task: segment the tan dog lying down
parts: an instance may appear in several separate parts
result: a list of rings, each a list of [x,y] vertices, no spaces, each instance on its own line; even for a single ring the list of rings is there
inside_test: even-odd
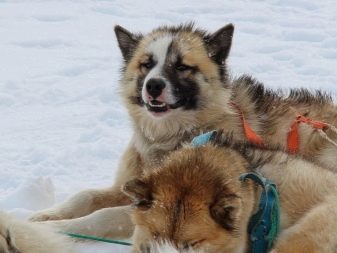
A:
[[[250,218],[256,211],[260,195],[259,188],[252,181],[248,180],[243,182],[238,179],[240,175],[255,168],[266,177],[276,183],[280,194],[281,210],[281,231],[274,248],[279,253],[335,253],[337,248],[337,175],[325,169],[314,164],[279,151],[270,151],[262,150],[244,142],[236,142],[230,138],[218,135],[213,142],[201,147],[186,147],[178,151],[173,152],[163,164],[152,170],[148,170],[140,180],[136,179],[128,182],[124,187],[124,192],[133,199],[134,207],[132,217],[136,227],[134,237],[134,252],[149,252],[148,247],[149,243],[167,241],[172,244],[180,250],[191,248],[209,253],[234,253],[249,252],[247,225]]]

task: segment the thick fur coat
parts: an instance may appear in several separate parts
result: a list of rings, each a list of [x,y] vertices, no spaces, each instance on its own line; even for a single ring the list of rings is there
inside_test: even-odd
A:
[[[234,135],[241,140],[246,140],[242,117],[257,134],[261,136],[266,144],[286,149],[288,133],[298,114],[337,126],[337,109],[329,97],[319,92],[312,94],[305,90],[292,90],[289,95],[284,96],[267,89],[260,83],[245,75],[233,80],[227,74],[226,60],[230,50],[234,28],[230,23],[211,34],[189,25],[157,28],[147,35],[134,34],[119,26],[115,28],[117,38],[125,63],[122,70],[120,92],[132,121],[133,133],[129,144],[121,158],[115,182],[111,187],[80,192],[62,204],[35,214],[30,220],[37,221],[49,221],[63,230],[74,232],[86,233],[88,226],[92,227],[91,231],[97,235],[115,237],[131,237],[133,230],[133,226],[128,216],[130,200],[121,193],[121,186],[130,179],[140,177],[144,172],[161,163],[170,152],[179,149],[183,143],[188,142],[197,134],[214,129],[221,129]],[[313,162],[333,171],[337,169],[336,147],[325,139],[309,124],[299,123],[299,155],[305,159]],[[325,130],[330,139],[337,140],[336,134],[329,128]],[[101,227],[95,228],[95,224],[106,224],[105,229]],[[114,230],[113,227],[121,227],[121,230]]]
[[[134,237],[134,252],[152,252],[145,250],[154,242],[169,242],[182,252],[187,248],[209,253],[246,253],[250,252],[247,229],[249,219],[256,212],[260,194],[260,188],[250,180],[243,181],[239,180],[241,174],[251,171],[257,171],[277,185],[280,196],[281,210],[281,231],[274,245],[274,252],[281,253],[335,253],[337,245],[336,227],[337,223],[337,174],[319,166],[283,152],[274,150],[265,150],[245,142],[237,141],[230,136],[219,134],[212,143],[197,148],[188,146],[172,153],[164,163],[153,170],[146,172],[142,178],[133,180],[125,184],[124,191],[133,200],[134,208],[132,215],[136,227]]]

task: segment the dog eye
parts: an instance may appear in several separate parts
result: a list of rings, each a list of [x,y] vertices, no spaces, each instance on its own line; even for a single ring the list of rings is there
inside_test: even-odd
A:
[[[201,240],[194,241],[189,243],[190,247],[195,247],[204,241],[205,241],[205,239],[201,239]]]
[[[159,233],[158,232],[154,232],[152,235],[153,239],[156,240],[159,238]]]
[[[183,64],[177,64],[179,65],[175,65],[177,66],[175,67],[177,71],[182,71],[180,72],[191,70],[193,69],[193,67]]]
[[[152,61],[147,61],[149,62],[141,63],[140,66],[142,67],[149,70],[150,68],[151,70],[154,66],[154,62]]]

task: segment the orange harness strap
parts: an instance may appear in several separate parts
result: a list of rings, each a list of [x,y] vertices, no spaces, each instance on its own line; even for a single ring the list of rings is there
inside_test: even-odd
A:
[[[287,148],[289,153],[293,154],[298,153],[299,149],[299,124],[302,123],[309,125],[315,129],[324,131],[329,128],[328,124],[320,121],[316,121],[299,114],[298,113],[295,120],[292,125],[287,137]],[[238,112],[242,123],[245,136],[249,142],[259,146],[266,146],[261,136],[258,135],[250,126],[239,107],[236,104],[232,103],[233,107],[235,107]]]
[[[298,128],[300,123],[304,123],[309,125],[313,127],[315,129],[325,130],[329,127],[326,123],[318,121],[313,120],[302,115],[298,114],[294,122],[291,126],[290,132],[288,134],[287,140],[288,148],[288,152],[294,154],[298,152],[299,150],[299,130]]]
[[[252,129],[247,121],[244,116],[242,112],[238,106],[236,104],[232,103],[232,105],[236,108],[239,113],[240,118],[243,126],[244,133],[248,141],[256,145],[264,147],[263,146],[265,145],[263,139]]]

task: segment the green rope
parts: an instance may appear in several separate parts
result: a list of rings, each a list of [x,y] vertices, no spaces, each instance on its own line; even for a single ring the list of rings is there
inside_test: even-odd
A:
[[[109,243],[123,245],[128,246],[132,246],[132,243],[131,243],[127,241],[118,240],[114,240],[106,238],[93,236],[89,235],[81,234],[71,233],[65,232],[61,232],[61,233],[66,235],[70,237],[82,239],[89,240],[104,242]]]

